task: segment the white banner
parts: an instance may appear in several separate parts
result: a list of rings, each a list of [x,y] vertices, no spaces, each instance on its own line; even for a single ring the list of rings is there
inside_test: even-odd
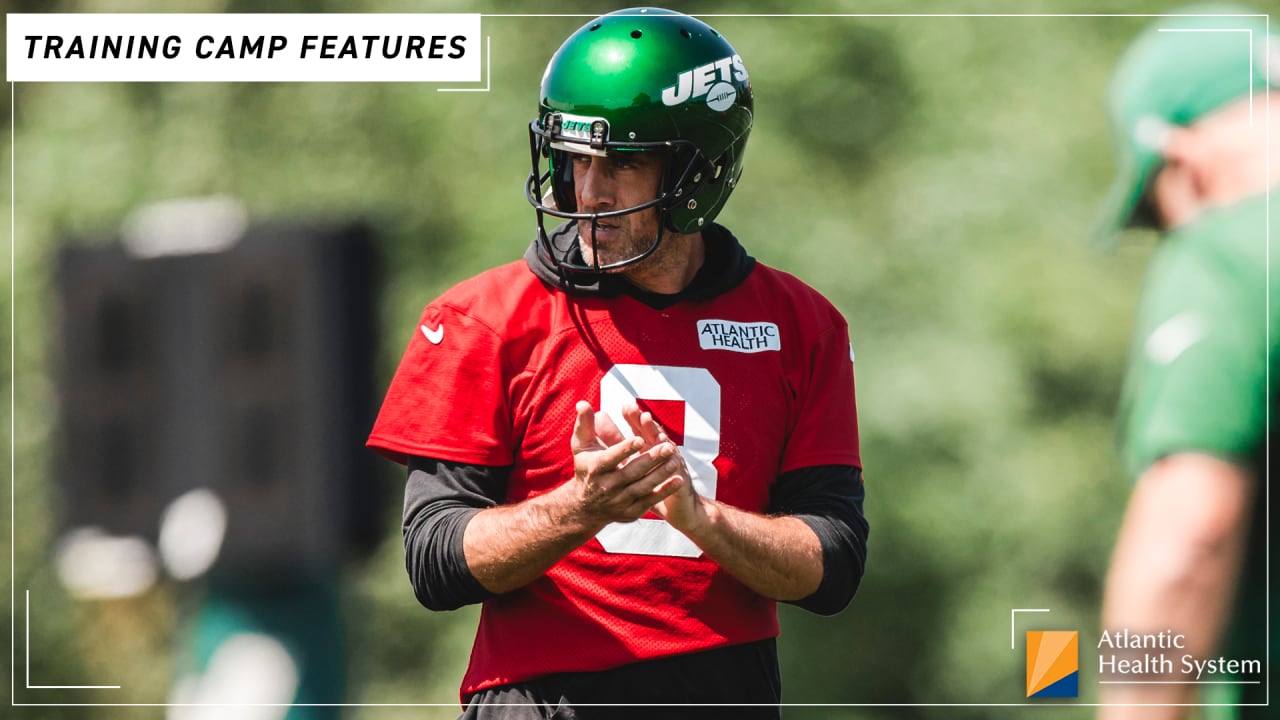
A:
[[[483,47],[479,14],[8,14],[7,19],[7,80],[13,82],[265,82],[480,82]]]

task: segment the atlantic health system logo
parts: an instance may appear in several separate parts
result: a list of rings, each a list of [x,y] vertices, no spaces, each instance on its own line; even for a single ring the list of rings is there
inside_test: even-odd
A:
[[[1026,697],[1031,698],[1073,698],[1078,696],[1079,656],[1078,631],[1026,631]]]

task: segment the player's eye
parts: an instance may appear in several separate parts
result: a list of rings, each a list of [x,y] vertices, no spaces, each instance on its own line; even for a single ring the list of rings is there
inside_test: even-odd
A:
[[[638,158],[633,154],[616,153],[609,156],[611,162],[615,169],[629,170],[634,169],[639,166]]]

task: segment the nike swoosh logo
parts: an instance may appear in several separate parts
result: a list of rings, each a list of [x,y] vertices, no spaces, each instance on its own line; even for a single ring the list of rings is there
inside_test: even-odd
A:
[[[425,324],[420,326],[422,332],[428,341],[435,345],[439,345],[443,341],[444,332],[443,323],[434,329],[432,329]]]
[[[1151,360],[1162,365],[1169,365],[1187,350],[1205,337],[1208,331],[1208,324],[1200,314],[1192,311],[1187,311],[1165,321],[1149,336],[1145,344],[1145,351]]]

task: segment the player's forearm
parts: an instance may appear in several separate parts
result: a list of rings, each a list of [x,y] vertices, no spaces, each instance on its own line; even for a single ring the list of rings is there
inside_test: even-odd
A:
[[[1177,533],[1175,526],[1168,525],[1173,532],[1122,535],[1109,575],[1104,598],[1103,629],[1109,633],[1128,632],[1142,635],[1162,633],[1182,635],[1185,646],[1176,651],[1201,659],[1212,653],[1213,645],[1205,639],[1218,637],[1226,612],[1222,599],[1232,593],[1212,581],[1230,584],[1233,578],[1222,570],[1222,558],[1204,558],[1214,567],[1204,566],[1197,569],[1205,575],[1197,577],[1197,570],[1188,566],[1196,553],[1170,536]],[[1189,709],[1184,707],[1117,707],[1121,705],[1172,705],[1197,702],[1193,685],[1173,684],[1179,678],[1166,676],[1114,677],[1103,678],[1114,681],[1139,680],[1143,683],[1101,685],[1099,702],[1113,707],[1099,708],[1098,720],[1179,720],[1189,717]],[[1151,650],[1127,650],[1105,651],[1122,659],[1138,660]],[[1154,547],[1164,547],[1168,563],[1154,563],[1142,553]]]
[[[1177,650],[1178,655],[1185,653],[1197,658],[1207,657],[1213,650],[1213,644],[1204,640],[1218,637],[1226,612],[1222,598],[1232,594],[1214,581],[1230,584],[1233,579],[1222,568],[1222,557],[1207,561],[1214,567],[1202,566],[1203,577],[1196,577],[1197,570],[1186,565],[1196,553],[1169,536],[1175,533],[1159,532],[1144,536],[1129,532],[1117,546],[1104,597],[1103,629],[1111,634],[1125,630],[1138,634],[1178,634],[1184,638],[1185,647]],[[1100,703],[1111,706],[1099,708],[1098,720],[1181,720],[1190,716],[1189,708],[1172,706],[1197,702],[1195,686],[1175,683],[1179,678],[1162,676],[1130,677],[1143,683],[1101,685]],[[1164,546],[1171,563],[1176,556],[1184,559],[1174,565],[1163,565],[1143,556],[1143,550]],[[1106,651],[1122,659],[1137,660],[1152,650],[1128,650]],[[1162,707],[1120,707],[1123,705],[1166,705]],[[1127,677],[1107,676],[1106,680],[1125,681]]]
[[[712,559],[745,585],[761,595],[777,600],[789,601],[807,597],[817,590],[823,578],[823,554],[819,539],[809,526],[797,518],[786,516],[771,517],[752,513],[702,497],[700,501],[702,509],[697,520],[680,529]]]
[[[1107,579],[1103,605],[1103,629],[1109,632],[1160,633],[1182,636],[1177,653],[1205,659],[1217,651],[1233,601],[1248,528],[1249,504],[1253,492],[1251,479],[1238,467],[1206,455],[1175,455],[1153,465],[1138,482],[1122,526]],[[1194,686],[1174,684],[1104,684],[1100,699],[1106,704],[1195,702]],[[1098,716],[1104,720],[1188,717],[1186,708],[1103,708]],[[1182,678],[1146,677],[1128,679],[1177,680]]]
[[[544,574],[552,565],[595,535],[602,526],[590,525],[562,499],[558,490],[514,504],[494,507],[478,512],[467,525],[463,539],[466,562],[473,575],[489,591],[500,594],[520,588]]]

